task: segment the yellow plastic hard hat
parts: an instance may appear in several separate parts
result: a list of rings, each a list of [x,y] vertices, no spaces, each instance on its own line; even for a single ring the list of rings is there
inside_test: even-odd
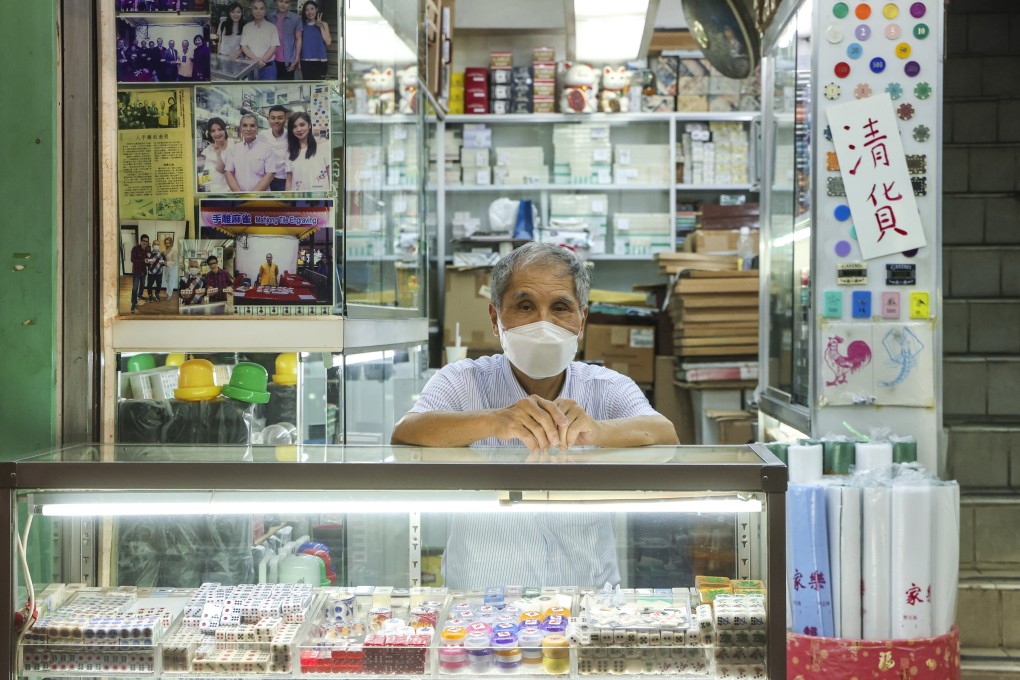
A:
[[[182,363],[179,369],[179,386],[174,391],[175,398],[182,401],[202,401],[215,399],[220,395],[221,387],[215,384],[214,367],[210,361],[203,359],[192,359]]]
[[[298,357],[296,353],[282,353],[277,356],[275,363],[275,372],[273,376],[273,383],[283,385],[296,385],[297,381]]]
[[[169,367],[174,366],[179,367],[184,363],[186,359],[186,355],[183,353],[172,353],[167,355],[165,365]]]

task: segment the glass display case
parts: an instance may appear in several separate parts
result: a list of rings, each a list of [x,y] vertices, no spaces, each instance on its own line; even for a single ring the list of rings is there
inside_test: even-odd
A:
[[[302,677],[308,675],[430,677],[500,673],[518,675],[636,675],[785,678],[785,467],[763,447],[658,447],[535,454],[519,449],[425,449],[408,447],[107,445],[73,447],[4,463],[1,513],[16,531],[0,564],[8,612],[32,600],[39,618],[23,632],[5,616],[0,633],[11,647],[0,658],[0,677]],[[45,553],[45,566],[24,558]]]
[[[766,42],[763,63],[763,119],[765,159],[764,174],[762,240],[769,245],[762,248],[761,260],[762,278],[768,293],[761,298],[762,346],[767,349],[767,359],[762,366],[762,410],[809,432],[811,332],[811,255],[812,251],[814,178],[812,156],[813,107],[811,65],[811,2],[805,2],[782,24],[773,26]]]

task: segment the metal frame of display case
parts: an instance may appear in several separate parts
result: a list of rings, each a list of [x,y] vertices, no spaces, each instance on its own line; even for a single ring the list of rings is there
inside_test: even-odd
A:
[[[770,679],[785,680],[786,627],[785,622],[785,517],[786,467],[764,447],[755,443],[746,447],[759,462],[690,462],[637,464],[558,462],[555,455],[542,462],[504,463],[465,462],[471,454],[458,458],[427,455],[430,450],[411,447],[307,447],[321,462],[295,464],[259,462],[274,459],[272,447],[255,454],[256,462],[102,462],[89,459],[109,456],[87,445],[56,452],[60,462],[40,462],[39,456],[0,464],[0,522],[12,528],[0,566],[0,610],[11,612],[17,609],[16,504],[22,492],[52,489],[56,493],[66,492],[203,490],[208,491],[317,491],[325,490],[458,491],[468,489],[521,491],[650,492],[759,492],[765,494],[767,544],[763,564],[769,576],[767,602],[769,617],[767,652]],[[0,617],[0,637],[8,642],[7,654],[0,655],[0,678],[16,678],[15,637],[12,616]],[[386,450],[385,458],[366,456],[364,452]],[[697,452],[699,447],[677,446],[676,452]],[[209,447],[209,457],[216,458],[217,447]]]

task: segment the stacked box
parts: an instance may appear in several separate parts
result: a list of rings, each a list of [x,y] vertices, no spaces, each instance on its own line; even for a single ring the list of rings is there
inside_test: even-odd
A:
[[[554,128],[553,136],[554,152],[554,183],[567,185],[574,184],[612,184],[612,146],[610,142],[608,125],[590,125],[556,124]]]
[[[403,125],[392,125],[388,130],[389,134],[386,152],[387,169],[386,176],[386,185],[391,186],[400,186],[413,187],[418,184],[418,147],[417,138],[413,126]]]
[[[540,147],[496,147],[495,155],[494,183],[514,185],[527,184],[549,184],[549,168],[545,161],[544,149]]]
[[[550,228],[562,231],[573,231],[586,230],[590,239],[589,253],[603,255],[606,251],[606,235],[608,224],[608,195],[599,193],[587,193],[583,194],[550,194]]]
[[[453,72],[451,78],[449,99],[448,101],[450,114],[463,114],[465,105],[465,73],[461,72]]]
[[[386,167],[382,148],[378,146],[367,146],[351,145],[346,148],[346,162],[348,167],[349,189],[359,190],[364,189],[375,189],[384,184],[386,176]]]
[[[495,114],[506,114],[510,112],[512,96],[512,52],[491,52],[490,57],[490,63],[489,112]]]
[[[492,185],[492,173],[490,163],[490,151],[492,143],[492,130],[483,124],[466,124],[463,129],[462,147],[460,149],[461,180],[464,185],[471,186]]]
[[[532,65],[533,85],[533,94],[532,101],[534,113],[554,113],[556,108],[556,80],[557,66],[554,60],[542,60],[536,59]]]
[[[659,56],[650,61],[650,71],[654,77],[655,87],[653,94],[650,87],[642,88],[644,92],[642,99],[641,111],[646,112],[665,112],[677,110],[677,97],[679,61],[676,57],[666,56]]]
[[[513,68],[511,76],[510,88],[511,90],[510,113],[521,114],[533,112],[534,83],[533,68],[522,66]]]
[[[714,176],[706,177],[706,183],[721,185],[740,185],[749,183],[749,169],[750,143],[748,130],[742,122],[711,122],[709,126],[715,153],[715,171]]]
[[[461,179],[460,151],[463,139],[461,130],[446,126],[444,134],[444,150],[443,169],[446,185],[455,185],[460,183]]]
[[[466,68],[465,73],[464,96],[464,114],[484,114],[489,113],[489,73],[487,68]]]
[[[650,255],[656,253],[674,251],[674,238],[672,230],[671,216],[667,213],[616,213],[613,218],[614,240],[614,255]]]
[[[635,144],[618,144],[615,149],[614,180],[617,184],[670,184],[672,177],[669,165],[669,145]]]

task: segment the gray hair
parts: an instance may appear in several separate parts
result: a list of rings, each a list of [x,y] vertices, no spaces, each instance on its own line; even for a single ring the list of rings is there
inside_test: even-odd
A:
[[[557,245],[534,242],[528,242],[502,258],[494,265],[491,273],[490,300],[494,307],[499,311],[504,296],[507,291],[512,275],[516,272],[536,267],[548,270],[558,266],[562,269],[560,275],[571,276],[574,280],[575,295],[581,308],[587,307],[591,282],[591,274],[583,260],[572,251]]]

